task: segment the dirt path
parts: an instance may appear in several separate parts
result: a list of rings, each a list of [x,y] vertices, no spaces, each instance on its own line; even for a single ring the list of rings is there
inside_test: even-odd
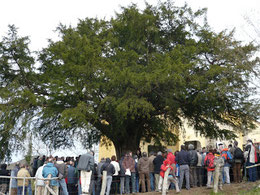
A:
[[[224,185],[223,188],[223,190],[221,194],[228,195],[236,195],[243,192],[247,192],[251,190],[255,187],[259,185],[260,185],[260,181],[258,181],[253,183],[251,182],[244,182],[237,184]],[[193,188],[190,190],[182,189],[181,193],[178,194],[182,195],[210,195],[212,191],[212,189],[208,189],[205,187],[196,187],[198,188]],[[147,193],[144,193],[144,195],[161,195],[161,193],[157,192],[151,192]],[[172,190],[171,189],[168,193],[168,195],[176,194],[176,192]],[[143,194],[141,193],[140,193],[138,194]]]

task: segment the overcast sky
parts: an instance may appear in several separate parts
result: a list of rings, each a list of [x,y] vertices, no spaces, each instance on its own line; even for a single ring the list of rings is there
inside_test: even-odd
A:
[[[0,37],[6,34],[8,24],[15,24],[19,29],[19,34],[29,36],[31,40],[31,48],[34,50],[39,50],[47,45],[47,38],[56,39],[58,34],[53,32],[59,23],[76,26],[78,19],[83,19],[87,17],[109,18],[114,15],[115,11],[120,11],[120,5],[125,6],[129,5],[132,2],[137,3],[139,7],[144,8],[144,0],[0,0],[0,5],[1,9],[0,14]],[[243,18],[244,15],[248,15],[253,17],[255,21],[260,21],[260,0],[187,0],[188,5],[195,9],[207,7],[208,9],[208,21],[213,28],[217,31],[220,31],[224,29],[231,29],[236,27],[237,31],[237,37],[240,39],[248,39],[245,29],[246,22]],[[175,0],[175,5],[182,5],[186,2],[183,0]],[[148,3],[156,5],[158,1],[156,0],[147,0]],[[259,18],[255,20],[256,16]]]
[[[59,23],[76,26],[78,19],[83,19],[87,17],[107,18],[108,19],[112,16],[114,16],[115,11],[120,12],[120,6],[127,6],[132,2],[137,3],[140,8],[144,7],[144,0],[0,0],[0,5],[1,9],[0,14],[0,37],[6,35],[8,25],[13,24],[19,28],[18,33],[23,36],[29,36],[31,40],[31,50],[40,50],[42,48],[47,46],[47,39],[52,38],[50,39],[57,40],[57,33],[53,32]],[[188,0],[186,1],[193,9],[204,8],[208,8],[208,21],[214,30],[218,32],[225,29],[231,29],[236,28],[236,35],[237,39],[245,41],[251,41],[257,37],[252,28],[247,23],[244,18],[245,15],[251,18],[253,22],[260,21],[260,0]],[[182,5],[186,2],[183,0],[175,0],[175,5]],[[156,5],[158,1],[156,0],[147,0],[148,3]],[[73,154],[67,152],[68,156]],[[258,41],[260,38],[258,35]],[[260,23],[259,26],[260,31]]]

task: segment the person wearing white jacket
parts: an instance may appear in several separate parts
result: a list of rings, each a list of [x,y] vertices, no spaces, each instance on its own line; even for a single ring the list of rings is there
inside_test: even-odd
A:
[[[247,142],[247,146],[246,144],[244,155],[246,163],[247,168],[249,166],[255,165],[256,162],[257,164],[257,156],[255,147],[251,139],[248,139]],[[256,181],[257,173],[256,167],[250,167],[252,168],[248,168],[249,181],[254,182]]]
[[[37,183],[36,182],[37,190],[37,195],[45,194],[44,193],[44,187],[45,183],[44,185],[44,180],[43,180],[44,178],[42,174],[43,170],[43,169],[46,164],[43,164],[45,165],[39,167],[36,172],[35,176]]]
[[[119,193],[119,185],[120,179],[119,175],[120,167],[119,163],[116,160],[116,156],[112,156],[111,159],[111,163],[114,167],[115,169],[115,173],[113,175],[112,190],[112,194],[116,194]]]

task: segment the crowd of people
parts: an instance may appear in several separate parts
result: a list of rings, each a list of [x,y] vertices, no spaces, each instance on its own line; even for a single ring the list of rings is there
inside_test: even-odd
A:
[[[254,145],[252,140],[248,140],[246,146],[242,149],[238,147],[238,142],[235,141],[226,148],[221,144],[216,148],[211,147],[199,149],[195,149],[193,144],[189,144],[188,146],[182,145],[181,150],[173,152],[170,148],[166,151],[150,152],[149,155],[145,152],[141,153],[139,150],[136,154],[129,152],[117,160],[115,155],[110,158],[102,158],[100,162],[94,163],[94,152],[91,151],[76,158],[72,157],[63,158],[50,156],[50,157],[41,156],[34,158],[31,165],[21,164],[17,163],[10,173],[6,170],[7,166],[5,163],[1,165],[0,175],[5,176],[10,175],[14,177],[36,177],[37,180],[12,179],[11,184],[8,178],[0,178],[0,191],[5,194],[8,192],[8,185],[11,185],[12,194],[22,194],[23,188],[29,195],[33,193],[32,184],[35,181],[36,188],[39,195],[43,194],[47,181],[54,192],[59,190],[60,194],[68,195],[79,194],[86,194],[99,195],[101,191],[103,174],[106,170],[106,183],[105,194],[125,194],[155,191],[159,192],[162,191],[164,177],[167,170],[168,175],[167,190],[174,189],[179,192],[184,188],[190,191],[190,188],[201,187],[213,188],[214,185],[221,190],[224,183],[228,185],[232,182],[238,183],[242,181],[243,176],[248,177],[248,181],[253,182],[257,180],[259,171],[257,171],[258,167],[251,166],[257,164],[259,157],[258,149]],[[54,178],[48,181],[43,178]]]

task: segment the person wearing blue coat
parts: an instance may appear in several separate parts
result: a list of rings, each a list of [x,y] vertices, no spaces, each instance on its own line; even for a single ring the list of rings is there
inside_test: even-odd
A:
[[[51,177],[51,178],[58,177],[58,171],[56,167],[54,166],[53,161],[52,159],[49,159],[47,164],[44,167],[42,172],[42,176],[45,178],[47,178],[50,173]],[[51,180],[50,185],[50,186],[56,193],[58,190],[58,184],[57,180]]]

